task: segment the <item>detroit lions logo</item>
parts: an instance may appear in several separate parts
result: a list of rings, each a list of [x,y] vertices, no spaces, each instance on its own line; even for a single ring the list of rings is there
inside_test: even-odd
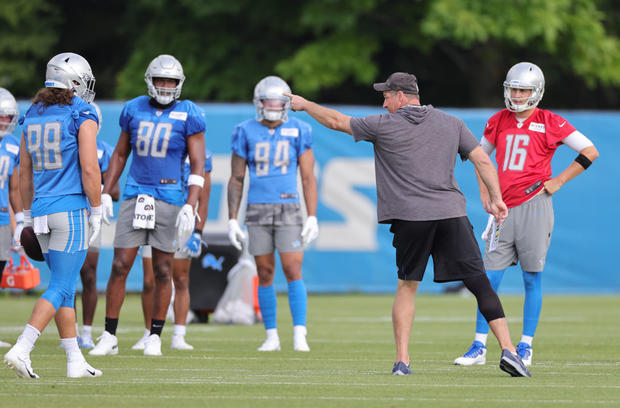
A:
[[[201,263],[203,268],[210,268],[214,270],[221,271],[223,270],[223,266],[224,256],[219,256],[221,257],[217,258],[212,254],[208,252],[202,259]]]

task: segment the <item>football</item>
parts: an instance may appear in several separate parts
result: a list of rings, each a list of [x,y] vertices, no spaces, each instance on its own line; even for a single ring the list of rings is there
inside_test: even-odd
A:
[[[41,247],[32,227],[28,226],[23,228],[20,237],[21,244],[27,256],[36,261],[44,261],[44,259]]]

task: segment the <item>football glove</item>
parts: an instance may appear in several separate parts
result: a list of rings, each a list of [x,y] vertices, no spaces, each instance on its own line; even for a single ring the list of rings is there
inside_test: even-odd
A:
[[[91,207],[89,219],[90,231],[90,236],[89,245],[93,245],[93,244],[98,238],[101,232],[102,214],[102,207],[101,205],[97,207]]]
[[[190,237],[194,229],[195,225],[195,216],[194,211],[191,205],[185,204],[181,209],[178,214],[175,225],[177,229],[177,245],[180,249],[183,247]]]
[[[108,225],[110,224],[110,220],[113,216],[113,206],[112,199],[110,195],[106,193],[102,194],[101,195],[101,206],[103,210],[102,213],[102,219],[105,224]]]
[[[317,238],[319,234],[319,230],[318,223],[316,216],[308,216],[303,226],[301,234],[302,238],[302,245],[306,246]]]
[[[229,231],[228,233],[229,239],[232,245],[239,250],[243,249],[242,248],[242,242],[246,239],[246,235],[241,229],[240,225],[236,219],[229,219]]]
[[[190,257],[195,258],[200,256],[201,252],[202,240],[201,241],[202,233],[199,231],[194,231],[185,245],[184,250]]]

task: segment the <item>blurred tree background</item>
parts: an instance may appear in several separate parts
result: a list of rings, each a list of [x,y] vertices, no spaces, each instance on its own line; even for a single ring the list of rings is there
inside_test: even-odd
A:
[[[182,62],[187,77],[182,97],[200,101],[250,102],[255,83],[266,75],[276,74],[288,81],[294,91],[324,103],[377,105],[382,101],[369,85],[373,82],[383,81],[391,71],[415,72],[419,79],[423,103],[452,107],[503,107],[502,84],[509,66],[521,61],[532,61],[542,68],[547,80],[544,107],[575,109],[618,109],[620,84],[620,45],[617,35],[620,25],[620,2],[612,0],[180,0],[171,1],[161,0],[0,0],[0,84],[19,98],[30,98],[42,84],[46,62],[55,54],[66,51],[78,52],[89,60],[97,80],[97,98],[124,100],[145,93],[144,72],[151,59],[162,53],[172,54]]]

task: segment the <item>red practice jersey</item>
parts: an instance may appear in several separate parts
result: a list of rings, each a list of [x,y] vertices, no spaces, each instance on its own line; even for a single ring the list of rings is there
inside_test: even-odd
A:
[[[551,164],[552,157],[562,140],[574,132],[575,128],[562,117],[549,111],[536,108],[532,115],[520,124],[517,120],[515,114],[505,108],[491,117],[486,124],[483,136],[491,143],[495,145],[499,179],[503,199],[508,208],[518,206],[536,194],[543,187],[543,183],[551,178],[552,173]]]

